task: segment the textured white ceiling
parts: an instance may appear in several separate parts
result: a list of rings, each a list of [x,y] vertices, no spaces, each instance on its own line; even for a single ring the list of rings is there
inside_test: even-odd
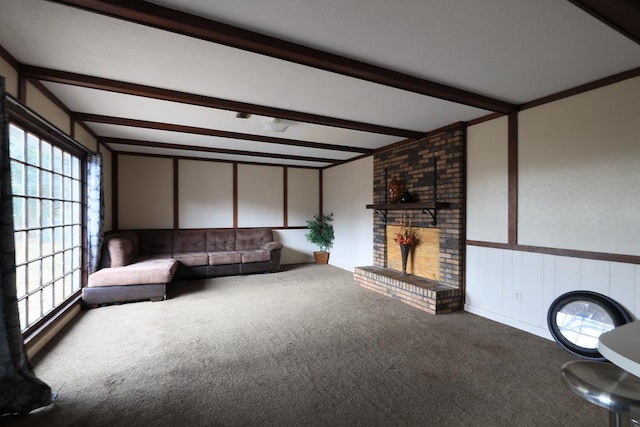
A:
[[[517,104],[523,103],[640,66],[640,46],[603,24],[567,1],[557,0],[350,0],[301,1],[297,0],[158,0],[154,3],[415,76]],[[218,98],[422,132],[488,115],[487,111],[236,49],[42,0],[0,0],[0,44],[20,63]],[[254,115],[248,120],[237,119],[234,112],[54,83],[44,85],[72,111],[77,112],[152,121],[345,146],[379,149],[403,138],[293,121],[285,133],[273,133],[262,129],[267,118]],[[233,160],[321,167],[328,163],[260,158],[260,153],[325,157],[341,161],[360,154],[209,137],[87,122],[88,126],[100,137],[121,138],[237,149],[252,152],[257,156],[236,156],[186,151],[182,155]],[[111,144],[113,150],[177,154],[181,151]]]
[[[240,150],[255,151],[265,153],[277,154],[282,152],[282,148],[277,144],[270,144],[252,141],[246,141],[202,135],[179,133],[161,130],[145,129],[106,124],[92,124],[91,127],[99,134],[107,134],[114,138],[118,138],[157,142],[168,144],[181,144],[198,147],[218,148],[228,150]],[[353,157],[354,153],[342,152],[336,152],[328,150],[300,147],[293,147],[289,146],[286,150],[287,154],[298,156],[310,156],[335,158],[339,160],[344,160]]]
[[[330,141],[331,144],[366,148],[379,148],[397,141],[397,137],[312,124],[284,121],[291,124],[285,133],[273,133],[262,128],[269,118],[253,115],[247,120],[236,119],[236,112],[221,110],[198,106],[181,104],[176,102],[149,99],[142,97],[54,83],[45,83],[45,86],[64,102],[72,111],[157,122],[223,130],[227,131],[304,140],[320,143]]]
[[[308,1],[290,0],[238,0],[221,2],[204,0],[152,0],[157,4],[200,15],[216,20],[431,80],[516,103],[523,103],[639,66],[640,47],[567,1],[559,0],[339,0]]]

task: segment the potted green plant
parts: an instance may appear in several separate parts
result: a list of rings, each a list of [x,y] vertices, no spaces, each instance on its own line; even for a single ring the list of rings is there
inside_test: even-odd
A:
[[[319,250],[313,253],[317,264],[327,264],[329,257],[329,249],[333,246],[334,236],[334,231],[332,223],[333,219],[333,213],[328,215],[318,214],[311,219],[306,221],[309,231],[305,236],[308,241],[318,246]]]

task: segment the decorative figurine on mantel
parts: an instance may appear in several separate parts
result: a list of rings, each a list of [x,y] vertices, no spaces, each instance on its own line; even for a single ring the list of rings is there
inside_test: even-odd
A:
[[[391,179],[388,190],[389,194],[389,202],[392,203],[399,203],[402,192],[402,188],[397,176],[394,175]]]
[[[400,203],[409,203],[414,202],[414,198],[412,194],[407,190],[405,190],[402,194],[400,198]]]

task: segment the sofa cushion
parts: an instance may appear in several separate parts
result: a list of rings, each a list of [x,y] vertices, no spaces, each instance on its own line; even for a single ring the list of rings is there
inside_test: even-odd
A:
[[[135,262],[139,262],[153,260],[163,260],[161,259],[169,260],[173,258],[173,255],[170,253],[166,254],[156,254],[144,255],[140,255],[136,257]]]
[[[272,251],[277,249],[281,249],[283,246],[284,245],[280,242],[269,242],[264,244],[259,248],[263,250]]]
[[[154,259],[152,260],[141,261],[125,266],[108,268],[104,268],[90,275],[88,281],[88,287],[112,286],[146,284],[161,283],[170,283],[177,268],[178,262],[172,259]]]
[[[175,230],[173,234],[173,252],[174,254],[190,252],[206,252],[205,230]]]
[[[134,252],[133,242],[129,239],[120,235],[116,235],[109,238],[106,242],[111,262],[110,267],[120,267],[128,265],[132,263],[135,257]]]
[[[196,266],[205,266],[209,264],[209,255],[205,252],[183,252],[181,253],[174,253],[173,258],[178,261],[187,266],[193,267]]]
[[[160,254],[171,254],[173,251],[173,230],[139,230],[137,232],[139,239],[139,255]]]
[[[270,251],[257,249],[259,250],[254,250],[242,251],[241,254],[242,263],[247,263],[267,261],[271,261],[271,255]]]
[[[240,263],[242,260],[241,253],[233,251],[219,251],[215,252],[208,252],[209,260],[209,264],[214,265],[233,264]]]
[[[236,243],[236,232],[232,230],[208,230],[205,232],[206,246],[206,252],[229,251],[234,251]]]
[[[249,229],[245,230],[236,230],[236,250],[256,250],[261,248],[263,244],[273,241],[273,234],[271,229]]]

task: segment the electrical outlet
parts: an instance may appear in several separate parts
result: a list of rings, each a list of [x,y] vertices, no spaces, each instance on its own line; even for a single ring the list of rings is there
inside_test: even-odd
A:
[[[520,301],[521,299],[520,291],[514,291],[514,300],[516,301]]]

